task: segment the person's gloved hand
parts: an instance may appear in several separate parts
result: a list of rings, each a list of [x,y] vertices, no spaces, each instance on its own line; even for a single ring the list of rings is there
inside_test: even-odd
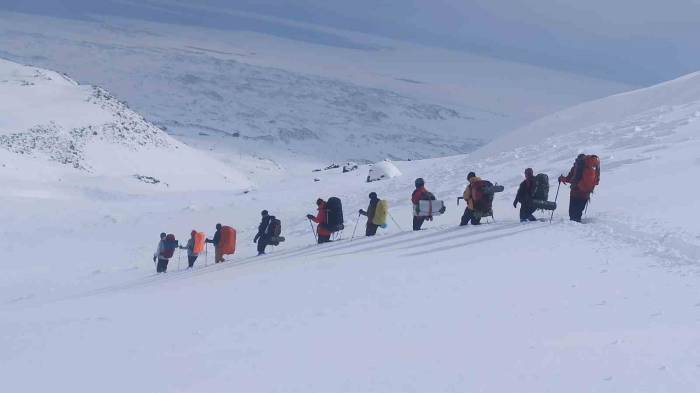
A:
[[[513,207],[516,208],[517,208],[517,203],[519,202],[515,201],[513,203]]]
[[[559,183],[561,183],[565,181],[565,177],[562,175],[560,175],[558,179]]]
[[[156,257],[154,254],[153,258],[153,262],[156,262]]]
[[[364,214],[364,210],[363,209],[359,209],[358,213],[360,214]]]
[[[257,243],[258,240],[260,236],[258,233],[254,238],[253,242],[256,243]]]
[[[311,220],[316,217],[312,216],[314,215],[309,214],[306,215],[307,219]]]

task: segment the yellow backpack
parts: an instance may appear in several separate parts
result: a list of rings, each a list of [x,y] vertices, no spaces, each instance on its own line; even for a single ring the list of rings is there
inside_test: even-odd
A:
[[[381,226],[386,224],[387,220],[388,210],[388,202],[384,200],[380,200],[376,206],[375,213],[373,219],[373,224]]]

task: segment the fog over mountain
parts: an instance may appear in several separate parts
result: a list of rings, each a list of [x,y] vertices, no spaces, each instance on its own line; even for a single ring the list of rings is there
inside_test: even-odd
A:
[[[31,1],[1,0],[0,9],[77,18],[89,18],[91,14],[105,14],[133,17],[162,22],[261,32],[330,45],[352,47],[356,45],[334,34],[270,19],[260,20],[259,15],[380,35],[428,45],[446,47],[633,84],[649,84],[669,79],[700,68],[700,44],[696,38],[700,33],[697,17],[700,13],[700,2],[692,0],[674,0],[667,2],[640,2],[629,0],[610,2],[595,0],[584,2],[573,0],[445,0],[439,1],[359,0],[350,2],[338,0],[200,0],[196,2],[169,0],[132,1],[128,0],[37,0]]]

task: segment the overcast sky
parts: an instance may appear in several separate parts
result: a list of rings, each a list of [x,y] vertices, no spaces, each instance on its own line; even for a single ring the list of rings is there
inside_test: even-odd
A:
[[[191,0],[184,3],[199,3],[235,11],[245,11],[396,38],[408,41],[463,50],[620,81],[641,84],[651,84],[700,69],[700,0],[383,0]],[[297,29],[284,28],[280,25],[203,12],[182,12],[174,0],[143,0],[134,4],[150,1],[169,4],[166,8],[176,12],[172,13],[134,5],[126,6],[119,0],[0,0],[0,9],[37,12],[66,17],[82,17],[89,12],[135,17],[151,20],[212,26],[219,28],[246,29],[331,44],[343,44],[342,40]]]

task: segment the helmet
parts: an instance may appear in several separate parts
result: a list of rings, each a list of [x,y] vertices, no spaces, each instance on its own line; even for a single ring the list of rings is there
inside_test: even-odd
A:
[[[415,181],[415,186],[418,187],[422,187],[426,184],[425,183],[424,179],[420,178],[417,178]]]

